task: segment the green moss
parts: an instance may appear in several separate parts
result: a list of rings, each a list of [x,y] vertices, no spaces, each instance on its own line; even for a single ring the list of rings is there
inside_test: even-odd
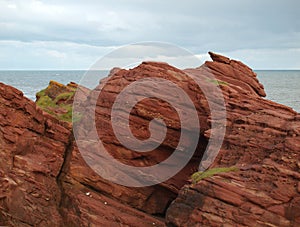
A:
[[[215,78],[215,80],[211,79],[209,80],[207,80],[207,81],[216,85],[219,85],[228,86],[228,83],[220,80],[216,80]]]
[[[46,96],[39,96],[39,99],[36,104],[43,109],[46,109],[48,107],[55,107],[56,105],[55,103],[50,97]]]
[[[64,100],[68,101],[69,100],[74,96],[75,92],[76,91],[70,91],[72,92],[67,92],[59,94],[55,99],[54,102],[56,103],[60,100]]]
[[[45,93],[46,89],[44,89],[42,90],[37,93],[36,94],[37,97],[39,98],[46,95]]]
[[[67,104],[63,102],[63,103],[58,104],[58,101],[63,100],[63,101],[67,101],[71,99],[74,95],[76,90],[59,94],[54,100],[49,97],[46,93],[46,89],[44,89],[37,93],[36,96],[38,97],[38,101],[36,102],[37,106],[38,106],[46,112],[54,116],[58,119],[63,121],[72,122],[72,104]],[[64,109],[66,113],[55,113],[55,108],[62,109]]]
[[[69,105],[60,105],[60,107],[68,111],[67,113],[63,114],[61,114],[57,116],[58,118],[59,119],[63,121],[72,122],[72,106],[71,104]]]
[[[223,173],[236,171],[240,170],[237,167],[233,166],[231,167],[225,167],[215,168],[209,169],[203,172],[201,171],[194,173],[191,177],[192,181],[194,184],[199,182],[201,180],[208,177],[211,177],[219,173]]]

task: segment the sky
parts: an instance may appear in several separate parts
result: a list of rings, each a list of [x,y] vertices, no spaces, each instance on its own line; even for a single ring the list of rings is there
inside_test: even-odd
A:
[[[165,42],[184,48],[204,60],[208,59],[207,51],[212,51],[242,61],[254,69],[300,69],[300,0],[221,0],[208,1],[194,0],[98,0],[77,1],[65,0],[21,0],[17,1],[9,0],[0,0],[0,70],[61,69],[87,69],[101,57],[120,47],[129,44],[146,41]]]

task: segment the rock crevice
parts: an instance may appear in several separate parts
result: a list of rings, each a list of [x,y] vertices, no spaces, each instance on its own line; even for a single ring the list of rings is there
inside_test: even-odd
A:
[[[177,146],[181,129],[180,120],[171,105],[156,99],[148,99],[138,103],[130,114],[130,127],[137,138],[142,139],[149,137],[148,122],[158,116],[165,121],[168,129],[166,139],[154,151],[142,154],[132,151],[121,145],[114,135],[110,120],[112,104],[122,89],[132,82],[144,78],[166,78],[182,88],[193,100],[201,126],[200,137],[196,151],[189,163],[174,177],[158,185],[140,188],[125,187],[106,180],[94,172],[85,162],[73,137],[71,124],[63,121],[61,116],[67,113],[61,108],[73,101],[73,94],[53,95],[51,103],[58,101],[59,109],[47,109],[49,113],[44,112],[18,90],[0,82],[0,225],[17,226],[180,226],[298,226],[300,222],[300,115],[290,108],[264,99],[265,93],[254,72],[247,66],[240,62],[210,52],[213,61],[195,69],[180,70],[164,63],[146,62],[130,70],[116,69],[92,91],[72,85],[72,93],[74,88],[81,89],[84,102],[87,108],[91,102],[96,99],[96,123],[98,134],[110,154],[119,161],[134,166],[151,166],[169,157]],[[197,169],[212,132],[211,127],[212,121],[207,100],[201,90],[189,76],[191,74],[198,75],[206,82],[209,75],[214,75],[216,80],[208,82],[216,84],[221,88],[226,108],[226,133],[221,149],[209,169],[234,166],[239,170],[232,172],[219,172],[191,184],[190,177]],[[56,92],[55,85],[65,92],[63,87],[52,82],[51,90]],[[141,95],[145,91],[137,88],[134,94]],[[81,116],[80,120],[88,123],[88,116]],[[102,88],[101,98],[95,97]],[[115,166],[105,166],[109,172]],[[175,94],[170,93],[171,98],[175,98]],[[185,146],[190,145],[187,139]]]

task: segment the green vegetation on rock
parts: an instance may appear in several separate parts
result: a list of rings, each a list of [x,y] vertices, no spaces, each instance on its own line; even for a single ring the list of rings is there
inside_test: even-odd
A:
[[[222,167],[209,169],[203,172],[201,171],[195,173],[191,175],[192,183],[194,184],[198,183],[201,180],[205,178],[211,177],[217,174],[221,173],[225,173],[229,172],[238,171],[239,169],[237,167],[233,166],[231,167]]]
[[[209,79],[211,80],[207,80],[207,81],[216,85],[219,85],[228,86],[228,83],[220,80],[214,79]]]
[[[72,111],[73,99],[76,89],[72,83],[72,86],[67,85],[67,86],[61,84],[51,80],[47,88],[42,90],[36,94],[36,98],[37,98],[36,102],[37,106],[38,106],[46,112],[54,116],[58,119],[64,121],[71,122],[72,120]]]
[[[75,93],[75,89],[74,91],[62,93],[57,96],[54,101],[56,104],[59,100],[63,100],[68,101],[72,98],[73,98],[73,97]]]
[[[55,103],[50,97],[46,96],[39,96],[39,98],[37,102],[36,103],[37,105],[43,109],[47,109],[49,107],[54,107],[56,106]]]

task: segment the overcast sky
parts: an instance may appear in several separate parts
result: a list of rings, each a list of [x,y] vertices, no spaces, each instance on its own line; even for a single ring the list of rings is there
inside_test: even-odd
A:
[[[225,0],[211,1],[189,0],[106,0],[82,1],[60,0],[37,1],[33,0],[14,1],[10,0],[0,0],[0,69],[88,69],[97,59],[115,49],[126,44],[144,41],[159,41],[172,43],[186,49],[199,56],[205,58],[208,51],[214,51],[242,61],[255,69],[300,69],[300,0]]]

